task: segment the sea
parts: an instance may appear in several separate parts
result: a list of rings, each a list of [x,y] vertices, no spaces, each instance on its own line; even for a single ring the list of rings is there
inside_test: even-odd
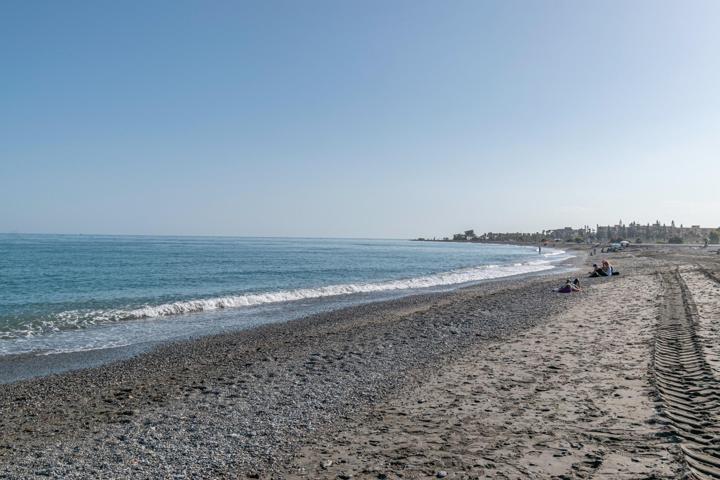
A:
[[[43,355],[152,344],[248,328],[349,306],[424,292],[444,291],[487,280],[550,271],[569,256],[561,250],[521,246],[468,243],[370,239],[274,238],[225,237],[52,235],[0,234],[0,355]]]

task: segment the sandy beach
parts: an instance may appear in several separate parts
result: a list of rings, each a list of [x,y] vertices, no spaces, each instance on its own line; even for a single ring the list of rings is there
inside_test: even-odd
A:
[[[583,292],[568,294],[553,293],[567,273],[490,282],[448,293],[424,295],[354,307],[285,323],[170,345],[104,366],[0,385],[0,478],[453,478],[684,478],[720,478],[720,256],[711,248],[632,247],[625,252],[607,255],[622,273],[614,278],[583,279]],[[582,275],[592,259],[578,249],[576,261]]]
[[[362,1],[171,1],[105,2],[3,1],[0,169],[0,480],[472,480],[487,479],[720,480],[720,140],[720,1]]]

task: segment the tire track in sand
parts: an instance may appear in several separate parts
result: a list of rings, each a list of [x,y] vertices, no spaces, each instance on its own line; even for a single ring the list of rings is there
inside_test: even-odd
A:
[[[717,272],[709,270],[709,269],[702,267],[698,268],[702,274],[703,274],[709,279],[719,284],[720,284],[720,277]]]
[[[653,368],[656,385],[663,405],[662,414],[668,421],[669,425],[681,440],[681,448],[691,476],[699,480],[720,479],[720,380],[715,378],[703,354],[703,350],[696,333],[697,310],[690,292],[679,273],[675,271],[661,274],[664,291],[664,299],[657,328],[653,361]]]

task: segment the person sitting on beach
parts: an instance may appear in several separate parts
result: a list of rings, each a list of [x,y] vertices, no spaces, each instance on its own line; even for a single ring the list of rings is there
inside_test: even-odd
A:
[[[607,260],[603,260],[601,264],[602,266],[598,268],[597,264],[593,264],[593,271],[589,273],[589,277],[607,277],[615,275],[619,275],[619,273]]]
[[[602,276],[612,276],[614,273],[614,269],[612,265],[606,260],[602,260],[602,266],[600,270]]]
[[[581,290],[579,286],[579,279],[574,279],[576,280],[571,282],[570,278],[569,280],[568,278],[565,285],[557,289],[558,294],[559,293],[570,293],[578,291],[582,291]]]
[[[589,277],[594,277],[605,276],[601,274],[602,270],[597,264],[592,264],[593,270],[589,273]]]

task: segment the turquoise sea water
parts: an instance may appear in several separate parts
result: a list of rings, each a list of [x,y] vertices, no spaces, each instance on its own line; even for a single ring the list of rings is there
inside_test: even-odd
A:
[[[554,261],[564,257],[560,251],[547,251],[540,256],[534,248],[518,246],[384,240],[182,237],[37,235],[0,235],[0,354],[27,353],[49,353],[94,349],[198,335],[296,317],[306,313],[427,290],[445,289],[475,281],[552,269]]]

